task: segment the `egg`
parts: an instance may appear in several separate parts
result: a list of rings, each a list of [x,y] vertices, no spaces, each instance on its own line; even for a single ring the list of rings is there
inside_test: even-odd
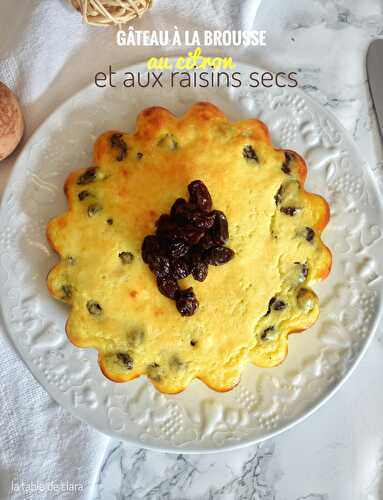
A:
[[[23,118],[19,104],[16,97],[6,85],[0,82],[0,161],[9,156],[15,149],[19,143],[23,134],[24,128]]]

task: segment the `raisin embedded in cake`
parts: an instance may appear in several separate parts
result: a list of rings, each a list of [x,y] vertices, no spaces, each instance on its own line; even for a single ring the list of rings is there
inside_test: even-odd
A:
[[[147,108],[138,117],[136,130],[132,133],[113,131],[102,134],[95,144],[93,166],[70,173],[65,185],[69,207],[67,211],[51,220],[48,227],[48,239],[61,258],[48,276],[48,287],[54,297],[71,306],[66,328],[69,339],[77,346],[97,348],[101,369],[108,378],[121,383],[145,374],[162,393],[175,393],[183,390],[197,377],[215,390],[227,391],[236,385],[245,366],[249,363],[262,367],[275,367],[287,356],[288,334],[308,329],[319,315],[318,298],[310,288],[311,282],[327,277],[331,267],[331,253],[321,240],[321,233],[329,220],[329,208],[323,197],[305,191],[306,164],[296,152],[274,149],[266,126],[257,120],[249,119],[231,123],[218,108],[208,103],[196,103],[179,119],[161,107]]]

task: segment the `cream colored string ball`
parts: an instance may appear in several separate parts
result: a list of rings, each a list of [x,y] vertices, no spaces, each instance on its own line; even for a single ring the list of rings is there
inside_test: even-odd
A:
[[[72,5],[79,11],[80,11],[86,23],[95,26],[120,25],[144,14],[144,12],[152,5],[152,0],[69,0]]]

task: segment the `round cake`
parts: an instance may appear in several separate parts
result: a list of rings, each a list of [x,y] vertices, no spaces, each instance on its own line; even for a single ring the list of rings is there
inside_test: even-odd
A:
[[[282,362],[288,353],[288,334],[305,330],[315,322],[319,313],[318,298],[310,288],[311,282],[327,277],[331,267],[331,253],[319,237],[329,219],[329,206],[322,197],[303,190],[307,169],[304,161],[297,153],[273,148],[266,126],[254,118],[231,123],[216,106],[204,102],[195,104],[182,116],[178,118],[162,107],[147,108],[138,115],[136,132],[108,131],[96,140],[93,166],[72,172],[64,184],[69,210],[49,221],[47,237],[61,259],[49,274],[48,286],[52,296],[71,305],[66,328],[68,337],[75,346],[97,348],[101,370],[111,381],[124,382],[145,374],[162,393],[176,393],[185,389],[196,377],[215,390],[228,391],[236,385],[244,368],[250,363],[263,367],[273,367]],[[191,312],[176,306],[159,284],[159,280],[171,280],[172,263],[167,267],[166,254],[157,269],[145,257],[145,242],[149,235],[155,239],[163,220],[170,222],[175,200],[187,199],[197,181],[209,190],[213,206],[203,213],[204,220],[212,219],[213,210],[227,221],[226,246],[201,247],[201,238],[212,239],[205,229],[199,232],[193,248],[182,246],[174,228],[173,248],[183,251],[176,257],[189,263],[187,276],[177,280],[178,293],[194,297],[197,305]],[[200,281],[187,249],[206,262],[210,258],[207,275]],[[198,208],[194,207],[193,217],[187,225],[201,229]],[[220,252],[231,254],[222,266],[211,258]]]

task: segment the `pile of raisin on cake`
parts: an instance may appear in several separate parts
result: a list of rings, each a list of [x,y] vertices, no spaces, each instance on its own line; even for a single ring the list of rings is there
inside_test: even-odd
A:
[[[230,261],[234,256],[234,251],[225,245],[229,237],[228,222],[224,213],[219,210],[212,210],[212,199],[208,189],[201,180],[195,180],[188,185],[189,199],[179,198],[174,202],[169,214],[162,214],[156,222],[156,233],[145,237],[142,246],[142,258],[156,277],[159,291],[165,296],[175,301],[177,309],[182,316],[192,316],[198,308],[199,304],[192,287],[185,289],[180,288],[178,281],[185,278],[191,274],[195,280],[202,282],[207,278],[209,265],[220,266]]]

